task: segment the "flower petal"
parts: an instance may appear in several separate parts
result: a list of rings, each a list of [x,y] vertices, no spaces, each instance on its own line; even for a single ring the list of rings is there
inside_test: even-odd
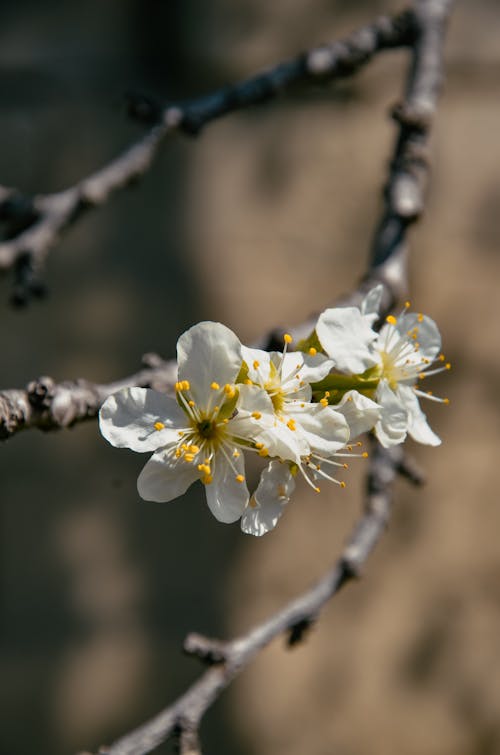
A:
[[[236,479],[237,475],[244,475],[244,462],[243,455],[233,459],[234,470],[220,451],[212,464],[213,481],[205,486],[205,491],[208,505],[212,513],[219,522],[230,523],[239,520],[249,500],[249,492],[245,481],[239,483]]]
[[[242,364],[241,345],[236,335],[228,328],[220,323],[214,322],[201,322],[188,330],[180,336],[177,345],[179,381],[185,380],[189,381],[193,398],[200,407],[205,408],[212,402],[214,392],[211,387],[216,382],[220,387],[234,382]]]
[[[386,380],[381,380],[377,388],[375,397],[381,409],[380,418],[375,427],[375,433],[382,446],[389,447],[403,442],[406,438],[408,423],[408,417],[407,412],[401,401],[391,389]]]
[[[349,426],[344,416],[333,408],[316,403],[303,405],[287,404],[287,413],[293,416],[297,424],[297,429],[305,438],[310,447],[311,451],[326,455],[332,454],[340,448],[346,445],[349,440]]]
[[[370,399],[361,394],[357,391],[351,390],[344,395],[339,403],[334,406],[335,410],[343,415],[346,419],[350,429],[350,440],[353,440],[361,434],[367,432],[373,428],[380,417],[381,409],[379,405]]]
[[[243,359],[246,363],[248,368],[248,378],[258,385],[262,386],[269,380],[270,374],[270,368],[271,354],[259,349],[253,349],[242,345],[241,350]]]
[[[285,509],[295,488],[295,482],[288,465],[277,461],[272,461],[262,472],[258,487],[250,504],[246,507],[241,520],[241,528],[243,532],[257,536],[261,536],[274,528]]]
[[[284,356],[281,371],[283,383],[287,382],[290,376],[293,381],[295,375],[299,382],[308,383],[321,381],[329,373],[333,366],[333,361],[322,354],[317,354],[313,356],[303,352],[287,352]],[[281,360],[282,354],[275,355]]]
[[[439,330],[435,322],[429,316],[413,313],[404,313],[397,320],[396,328],[402,337],[408,338],[408,332],[414,332],[419,346],[416,356],[419,359],[428,359],[432,361],[437,357],[441,349],[441,338]]]
[[[159,502],[168,502],[183,494],[194,481],[199,478],[199,474],[195,466],[182,460],[173,460],[161,451],[154,454],[142,469],[137,481],[137,488],[140,496],[145,500]]]
[[[361,303],[360,308],[361,314],[372,324],[378,319],[383,290],[383,285],[379,284],[370,290]]]
[[[153,451],[178,440],[178,430],[186,426],[187,417],[174,399],[154,390],[137,387],[123,389],[109,396],[102,406],[99,415],[99,424],[102,435],[115,447],[124,447],[139,452]],[[155,425],[158,421],[164,425],[164,429],[156,430]]]
[[[428,423],[426,416],[421,409],[418,399],[411,387],[402,385],[399,385],[397,393],[408,413],[408,432],[415,441],[432,446],[436,446],[441,444],[440,438],[433,432]]]
[[[368,368],[376,364],[378,360],[373,354],[370,346],[377,338],[377,334],[371,329],[368,318],[364,317],[357,307],[328,309],[320,315],[316,327],[316,332],[319,340],[329,357],[333,359],[336,368],[341,371],[354,374],[363,372]]]

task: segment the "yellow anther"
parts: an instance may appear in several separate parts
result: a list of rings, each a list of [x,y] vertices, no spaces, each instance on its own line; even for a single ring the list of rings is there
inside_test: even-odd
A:
[[[182,383],[180,382],[176,382],[175,385],[175,389],[177,392],[181,390],[182,390]]]
[[[425,373],[419,373],[418,375],[418,379],[422,380],[427,377]]]
[[[245,479],[243,475],[239,474],[235,477],[235,478],[238,483],[243,483]]]
[[[190,390],[190,382],[187,380],[185,380],[181,382],[181,386],[182,390],[186,391]]]
[[[300,380],[299,385],[301,387],[303,387],[305,384],[306,383],[302,380]]]
[[[411,302],[409,301],[405,301],[404,307],[407,309],[410,308],[411,304]]]
[[[257,420],[261,419],[262,415],[260,412],[256,411],[252,412],[251,416]]]
[[[291,335],[287,333],[285,333],[283,337],[283,339],[286,344],[290,344],[291,343],[293,339]]]
[[[314,489],[316,493],[320,493],[321,491],[322,490],[318,487],[315,487]]]
[[[196,445],[192,444],[189,449],[190,453],[196,454],[199,452],[200,448]]]
[[[441,361],[445,361],[445,355],[442,353],[441,353],[438,358],[440,362]]]
[[[346,463],[345,462],[342,466],[343,468],[347,470],[348,468],[349,470],[349,465]]]
[[[202,483],[206,485],[212,483],[213,479],[212,475],[208,474],[202,478]]]
[[[216,382],[212,382],[210,387],[214,390],[218,390],[220,389],[220,385]]]
[[[240,456],[240,452],[236,449],[233,450],[232,456],[235,458],[239,458]]]
[[[253,365],[253,367],[256,371],[260,365],[260,362],[258,360],[254,360]]]
[[[292,418],[286,423],[288,428],[292,431],[296,431],[296,427],[295,420]]]
[[[428,392],[427,390],[427,395],[431,396],[433,395],[433,391],[429,390]]]
[[[234,387],[230,384],[226,384],[224,387],[224,391],[228,397],[229,398],[233,398],[236,392]]]
[[[205,463],[206,464],[198,464],[197,467],[198,470],[205,473],[205,474],[209,474],[211,473],[211,469],[209,465]]]
[[[319,470],[321,469],[321,465],[317,464],[319,465],[316,465],[316,469]]]
[[[449,405],[450,401],[448,398],[444,398],[443,401],[444,404]]]
[[[328,391],[326,391],[324,395],[325,398],[329,398],[330,396],[330,392]]]
[[[356,444],[357,447],[362,447],[363,444],[362,441],[358,441]]]
[[[352,450],[352,445],[347,445],[346,447],[347,451],[351,452]]]
[[[267,457],[269,454],[269,450],[266,448],[264,447],[259,450],[258,455],[262,457]]]
[[[190,407],[194,407],[195,406],[195,402],[193,400],[189,400],[188,403],[188,404]]]
[[[175,457],[178,458],[182,455],[182,453],[180,449],[178,447],[175,452]]]
[[[451,363],[447,363],[445,366],[445,369],[449,370],[450,368],[451,370]]]
[[[424,317],[422,313],[419,313],[417,317],[418,322],[423,322]]]
[[[229,420],[228,418],[225,418],[222,420],[223,424],[228,424]]]
[[[184,431],[180,430],[179,429],[178,434],[180,437],[184,436]]]
[[[390,324],[392,325],[396,325],[397,323],[397,318],[392,315],[390,315],[386,317],[386,321]]]
[[[244,380],[244,384],[248,385],[252,385],[253,384],[252,380],[251,380],[248,378]]]
[[[159,431],[165,428],[165,427],[164,423],[158,421],[154,423],[154,426],[155,430]]]
[[[346,483],[343,481],[340,482],[340,487],[343,488],[347,487],[346,486]]]
[[[327,398],[322,398],[319,403],[323,406],[326,407],[328,406],[328,402]]]
[[[264,444],[260,442],[256,442],[258,443],[255,443],[255,447],[258,449],[260,449],[264,447]]]
[[[369,456],[368,452],[363,452],[362,454],[362,458],[368,458]]]
[[[318,353],[317,352],[316,348],[312,347],[310,348],[309,349],[309,355],[314,356]]]
[[[303,408],[305,407],[305,403],[301,403],[300,405],[302,409]]]
[[[352,396],[348,396],[347,398],[347,402],[348,401],[352,402],[353,400]]]
[[[184,456],[185,461],[189,462],[193,462],[195,457],[195,455],[191,453],[185,453]]]

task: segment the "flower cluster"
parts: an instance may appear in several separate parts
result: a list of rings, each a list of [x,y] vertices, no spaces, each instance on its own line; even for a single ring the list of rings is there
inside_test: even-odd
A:
[[[339,308],[323,311],[312,337],[297,350],[290,351],[291,337],[285,334],[283,352],[267,352],[242,346],[236,335],[221,323],[202,322],[189,329],[178,339],[178,374],[174,398],[147,388],[133,387],[116,392],[105,401],[100,412],[100,431],[112,445],[152,454],[138,478],[138,492],[144,500],[167,502],[183,494],[192,483],[199,479],[204,487],[209,508],[219,521],[228,523],[241,520],[242,531],[259,536],[274,528],[292,494],[298,473],[319,493],[322,480],[345,486],[333,475],[338,468],[347,468],[344,457],[367,454],[352,454],[356,437],[371,429],[385,447],[403,441],[407,433],[420,442],[434,445],[441,442],[429,427],[419,406],[417,381],[450,365],[429,369],[434,361],[441,360],[439,331],[430,318],[405,312],[397,319],[390,316],[378,334],[373,329],[381,292],[380,286],[368,294],[360,308]],[[250,495],[245,474],[245,455],[252,453],[265,461],[257,489]]]

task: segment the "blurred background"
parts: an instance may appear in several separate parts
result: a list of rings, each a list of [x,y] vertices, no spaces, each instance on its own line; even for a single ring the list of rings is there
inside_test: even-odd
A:
[[[239,755],[420,755],[493,755],[500,752],[500,570],[498,484],[500,343],[494,305],[499,293],[500,201],[500,8],[495,0],[456,3],[447,44],[447,80],[432,139],[432,180],[424,220],[412,232],[411,298],[416,308],[437,319],[453,370],[431,386],[452,404],[425,407],[444,445],[437,449],[410,447],[429,475],[427,487],[418,491],[398,482],[394,518],[360,582],[350,586],[327,607],[305,643],[290,652],[277,640],[232,686],[206,716],[201,732],[206,752]],[[197,140],[173,136],[144,180],[80,220],[51,254],[46,276],[50,297],[21,311],[9,309],[10,280],[0,280],[1,388],[21,387],[39,375],[109,381],[136,371],[146,350],[173,356],[178,335],[200,319],[221,320],[247,342],[273,327],[295,324],[355,286],[365,266],[395,132],[387,112],[402,90],[408,60],[402,52],[381,55],[360,75],[333,86],[299,89],[275,101],[211,124]],[[360,511],[363,469],[351,465],[347,488],[312,496],[302,488],[274,533],[256,540],[211,518],[200,486],[172,505],[140,502],[134,485],[145,458],[107,445],[91,423],[57,434],[23,433],[1,446],[1,752],[7,755],[67,755],[108,743],[172,702],[202,670],[180,652],[183,638],[190,629],[225,638],[247,629],[314,581],[335,559]],[[351,31],[400,3],[326,0],[101,1],[5,0],[0,7],[0,183],[31,193],[63,189],[111,159],[142,132],[125,116],[123,93],[136,90],[166,99],[199,95]]]

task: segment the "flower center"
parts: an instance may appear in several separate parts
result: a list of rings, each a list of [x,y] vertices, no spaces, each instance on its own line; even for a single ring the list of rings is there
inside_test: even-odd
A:
[[[390,354],[385,351],[381,351],[380,354],[382,365],[382,375],[387,380],[390,387],[394,390],[397,386],[400,375],[400,372]]]
[[[195,425],[197,433],[203,438],[209,440],[215,440],[218,434],[219,435],[217,423],[210,419],[206,418],[198,422]]]

